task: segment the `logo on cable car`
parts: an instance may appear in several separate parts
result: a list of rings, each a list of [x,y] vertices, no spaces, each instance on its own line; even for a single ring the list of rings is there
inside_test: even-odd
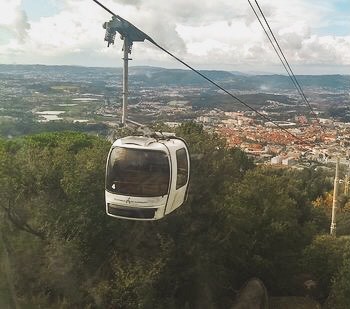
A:
[[[132,198],[130,196],[125,202],[125,203],[130,204],[131,203],[130,199]]]

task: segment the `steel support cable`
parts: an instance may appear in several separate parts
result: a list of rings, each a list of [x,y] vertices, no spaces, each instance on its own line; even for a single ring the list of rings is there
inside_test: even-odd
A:
[[[182,60],[164,48],[154,41],[152,41],[153,44],[160,49],[191,70],[206,80],[210,83],[218,88],[237,101],[246,107],[253,111],[262,118],[272,123],[281,130],[282,130],[290,135],[294,138],[298,140],[303,143],[308,143],[302,140],[294,134],[290,132],[286,129],[279,125],[275,122],[265,115],[261,113],[240,99],[208,77]]]
[[[257,13],[250,0],[248,0],[248,2],[252,9],[256,17],[265,33],[273,48],[278,57],[282,64],[285,69],[285,70],[293,83],[295,87],[301,96],[302,96],[296,83],[288,68],[282,58],[271,38],[269,34],[266,29]]]
[[[286,58],[270,26],[260,6],[257,0],[255,0],[255,2],[267,26],[282,56],[294,79],[294,85],[296,84],[297,85],[297,89],[299,93],[302,97],[306,103],[315,119],[318,123],[318,124],[325,134],[325,131],[323,127],[324,126],[322,126],[318,117],[311,106],[303,90]],[[252,8],[253,8],[250,2],[250,0],[248,0],[248,1]],[[256,15],[259,20],[260,21],[259,17]],[[265,32],[265,27],[264,30]]]
[[[311,145],[315,145],[315,143],[311,143],[303,140],[283,127],[281,126],[265,115],[261,113],[251,106],[240,99],[208,77],[182,60],[166,49],[157,43],[149,36],[146,33],[145,35],[148,41],[161,50],[194,72],[213,85],[218,88],[231,97],[249,109],[253,111],[262,118],[270,122],[275,125],[275,126],[303,144]],[[107,8],[97,0],[92,0],[112,15],[119,19],[129,23],[134,27],[131,23],[117,15]]]

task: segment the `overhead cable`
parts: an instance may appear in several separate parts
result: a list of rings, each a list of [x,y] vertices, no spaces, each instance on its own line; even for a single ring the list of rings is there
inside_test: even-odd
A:
[[[280,60],[292,81],[298,92],[306,104],[309,108],[313,116],[318,123],[324,133],[324,129],[320,122],[320,121],[309,102],[300,84],[295,75],[278,42],[259,4],[257,0],[255,2],[259,10],[259,11],[263,18],[267,27],[268,27],[270,33],[279,51],[278,52],[271,38],[257,13],[250,0],[248,2],[259,22],[270,42],[273,48]]]
[[[275,126],[303,144],[314,145],[311,143],[303,140],[280,125],[248,104],[214,81],[199,71],[188,64],[160,45],[152,39],[149,35],[145,34],[147,40],[155,46],[179,62],[210,83],[240,103],[244,106],[253,111],[262,118],[275,125]],[[97,0],[92,0],[112,15],[136,28],[135,26],[126,20],[117,15],[107,8]]]

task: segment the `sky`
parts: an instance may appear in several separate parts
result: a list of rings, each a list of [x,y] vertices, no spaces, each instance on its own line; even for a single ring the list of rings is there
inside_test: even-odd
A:
[[[99,0],[117,14],[128,20],[145,32],[159,44],[198,69],[208,69],[249,72],[284,73],[282,65],[273,50],[250,7],[247,0],[119,0]],[[19,64],[76,65],[89,66],[122,67],[122,43],[117,34],[116,44],[108,48],[104,38],[105,31],[102,27],[103,23],[111,18],[110,14],[98,6],[91,0],[0,0],[0,64]],[[284,52],[295,74],[350,74],[350,0],[259,0],[260,5]],[[181,68],[182,66],[157,49],[148,42],[134,42],[131,65],[149,65],[170,68]]]

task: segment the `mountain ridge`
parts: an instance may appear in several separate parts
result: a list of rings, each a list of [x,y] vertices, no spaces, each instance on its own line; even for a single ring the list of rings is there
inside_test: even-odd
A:
[[[279,89],[284,89],[289,90],[294,88],[293,84],[287,75],[275,74],[250,75],[237,71],[213,70],[198,70],[204,75],[225,87],[236,90],[256,90],[273,91]],[[208,82],[188,69],[176,69],[148,66],[130,66],[129,70],[130,78],[130,83],[134,82],[141,83],[146,86],[192,86],[209,87]],[[116,74],[115,79],[120,79],[122,75],[122,67],[92,67],[65,65],[49,65],[35,64],[31,65],[25,64],[0,64],[0,74],[22,74],[27,73],[35,75],[60,73],[70,75],[71,79],[84,76],[97,77],[102,80],[104,72],[110,77]],[[314,88],[333,89],[343,91],[350,91],[350,75],[333,74],[335,75],[325,74],[327,75],[296,75],[300,83],[303,88]]]

